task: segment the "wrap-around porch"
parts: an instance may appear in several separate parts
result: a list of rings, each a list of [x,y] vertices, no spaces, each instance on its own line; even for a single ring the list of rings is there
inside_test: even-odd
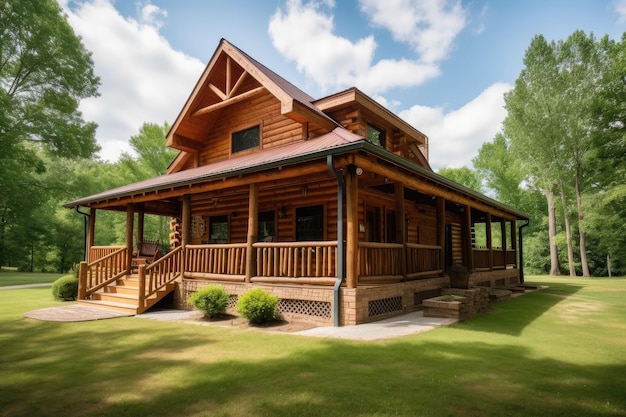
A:
[[[394,182],[385,168],[360,162],[369,168],[365,172],[351,164],[335,166],[329,171],[309,169],[309,176],[290,176],[289,168],[280,169],[281,175],[269,181],[242,184],[242,178],[227,179],[197,192],[191,187],[183,194],[143,195],[117,205],[113,209],[126,211],[126,244],[122,246],[96,246],[94,237],[97,206],[91,208],[87,238],[88,253],[86,262],[81,263],[79,299],[99,299],[126,278],[137,287],[137,314],[145,311],[178,286],[178,304],[186,308],[186,296],[199,286],[212,282],[222,283],[236,295],[251,286],[263,286],[270,289],[289,288],[289,300],[302,299],[304,303],[314,293],[312,302],[320,302],[319,292],[335,296],[321,296],[330,307],[335,323],[354,324],[371,319],[372,315],[349,314],[347,301],[351,295],[383,288],[387,294],[394,286],[402,296],[383,297],[384,301],[383,316],[394,311],[418,308],[420,300],[446,285],[446,267],[455,264],[464,264],[475,277],[473,284],[493,286],[497,283],[519,282],[515,218],[483,204],[425,187],[419,182],[400,177]],[[165,215],[172,219],[171,250],[152,263],[139,265],[134,259],[135,242],[143,241],[143,217],[147,214]],[[407,287],[413,299],[407,307]],[[159,205],[152,204],[160,196]]]

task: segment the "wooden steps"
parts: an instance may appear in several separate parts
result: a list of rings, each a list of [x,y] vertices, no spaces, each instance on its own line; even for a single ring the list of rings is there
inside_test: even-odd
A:
[[[166,295],[175,289],[175,284],[171,283],[163,289],[145,299],[143,307],[139,305],[139,282],[137,274],[131,274],[119,279],[101,290],[92,294],[91,299],[79,300],[78,303],[84,305],[92,307],[96,307],[134,315],[143,313],[159,301]]]

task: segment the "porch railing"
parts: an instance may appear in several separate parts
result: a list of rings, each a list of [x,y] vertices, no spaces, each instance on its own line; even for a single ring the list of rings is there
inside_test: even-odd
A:
[[[120,245],[118,246],[90,246],[89,250],[87,262],[93,262],[102,258],[126,246]]]
[[[408,243],[406,245],[407,278],[410,279],[426,276],[434,276],[442,273],[443,269],[441,263],[441,246],[435,245],[414,244]]]
[[[516,250],[514,249],[510,249],[510,248],[506,250],[507,267],[510,266],[516,266],[517,264],[517,257]]]
[[[245,280],[246,246],[245,242],[240,244],[218,244],[196,245],[187,245],[184,254],[184,275],[192,278],[217,279],[235,281],[241,281]]]
[[[359,282],[388,281],[399,281],[403,278],[402,263],[402,253],[405,247],[401,244],[391,243],[363,242],[358,242],[357,275],[359,278]]]
[[[146,300],[153,295],[164,288],[178,278],[181,274],[182,256],[183,254],[182,247],[178,247],[156,261],[145,267],[143,265],[139,267],[139,308],[148,307]]]
[[[252,245],[256,249],[257,265],[257,272],[252,282],[287,282],[294,281],[299,283],[318,284],[332,284],[337,277],[337,241],[315,241],[311,242],[259,242]]]
[[[103,257],[90,263],[81,262],[79,272],[79,285],[78,298],[83,299],[126,274],[128,269],[127,264],[128,259],[126,247],[116,247],[116,249]]]
[[[479,248],[474,248],[472,251],[474,263],[474,270],[490,270],[489,261],[489,249]]]

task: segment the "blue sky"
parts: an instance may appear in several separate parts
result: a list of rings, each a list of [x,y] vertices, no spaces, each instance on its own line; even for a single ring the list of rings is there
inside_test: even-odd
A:
[[[128,139],[137,132],[143,122],[173,122],[221,38],[225,38],[314,97],[321,97],[356,85],[430,137],[430,158],[433,168],[469,166],[481,144],[492,139],[506,114],[503,108],[503,94],[509,90],[523,67],[523,55],[533,37],[541,33],[549,40],[562,40],[578,29],[619,40],[626,29],[626,0],[530,0],[520,1],[498,0],[315,0],[153,0],[149,1],[105,0],[60,0],[71,24],[94,55],[95,71],[102,77],[101,97],[84,101],[81,107],[86,118],[99,123],[97,137],[102,147],[101,158],[113,161],[129,150]]]

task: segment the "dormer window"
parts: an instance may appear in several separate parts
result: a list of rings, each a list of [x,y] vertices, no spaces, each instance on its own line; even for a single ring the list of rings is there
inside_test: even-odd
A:
[[[231,142],[231,153],[235,153],[254,148],[258,148],[260,144],[260,126],[258,125],[253,127],[232,133]]]
[[[384,148],[386,144],[385,139],[385,131],[367,123],[366,140],[369,142],[377,146]]]

